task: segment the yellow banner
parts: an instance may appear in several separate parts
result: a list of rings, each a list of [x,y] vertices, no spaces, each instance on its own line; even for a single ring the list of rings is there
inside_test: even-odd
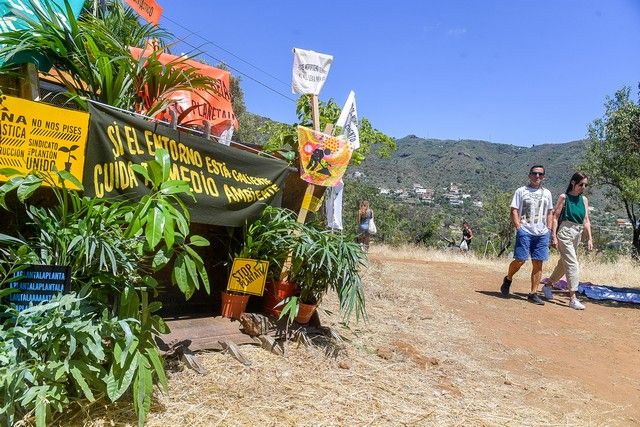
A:
[[[0,168],[10,168],[25,173],[35,170],[46,173],[56,170],[67,170],[81,182],[83,175],[86,144],[88,132],[89,114],[56,107],[41,103],[3,95],[0,99]]]
[[[301,178],[308,183],[329,187],[333,187],[339,183],[349,163],[352,153],[350,145],[343,137],[334,137],[330,135],[315,131],[309,128],[298,126],[297,131],[299,142],[299,151],[301,166]]]
[[[247,294],[261,296],[263,295],[268,267],[268,261],[240,258],[235,258],[233,262],[232,269],[229,279],[227,290],[239,292]]]

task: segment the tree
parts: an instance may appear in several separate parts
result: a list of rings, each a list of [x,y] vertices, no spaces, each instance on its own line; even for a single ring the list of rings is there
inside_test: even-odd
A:
[[[288,160],[293,161],[298,150],[297,141],[297,126],[313,127],[311,102],[309,95],[303,95],[298,100],[296,110],[299,122],[291,125],[275,122],[268,122],[260,129],[269,135],[269,139],[263,148],[269,151],[280,151]],[[358,165],[365,159],[365,155],[369,153],[375,148],[378,157],[387,157],[396,147],[396,141],[382,132],[374,128],[368,119],[362,117],[359,124],[359,135],[360,147],[352,153],[351,164]],[[332,98],[325,102],[319,101],[320,129],[324,130],[326,125],[335,123],[340,116],[341,108]]]
[[[589,127],[589,134],[590,140],[584,162],[583,168],[590,176],[593,182],[609,187],[608,195],[622,204],[632,225],[633,233],[632,245],[634,257],[640,259],[640,103],[632,100],[630,96],[630,87],[624,87],[616,92],[613,98],[607,97],[605,103],[605,111],[603,117],[595,120]]]
[[[502,192],[495,189],[489,192],[491,194],[484,202],[483,206],[484,216],[484,220],[488,234],[488,238],[492,240],[497,240],[499,245],[498,256],[501,256],[511,244],[513,236],[513,226],[510,217],[510,204],[512,196],[509,192]]]

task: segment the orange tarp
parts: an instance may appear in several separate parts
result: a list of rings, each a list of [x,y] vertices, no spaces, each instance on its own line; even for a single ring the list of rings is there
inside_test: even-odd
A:
[[[144,19],[148,22],[154,25],[158,25],[160,18],[162,14],[162,7],[154,0],[126,0],[126,3],[134,10]]]
[[[213,135],[218,135],[232,125],[237,129],[239,124],[232,108],[230,85],[230,75],[227,71],[191,60],[181,62],[197,69],[203,75],[218,80],[218,86],[219,94],[196,90],[190,91],[183,90],[173,92],[170,98],[174,99],[179,115],[188,109],[193,108],[181,119],[180,123],[186,125],[203,125],[205,121],[210,121]],[[160,53],[157,58],[163,65],[179,59],[179,57],[165,53]],[[150,51],[133,47],[129,48],[134,58],[150,55]],[[166,115],[162,115],[162,119],[167,119]]]

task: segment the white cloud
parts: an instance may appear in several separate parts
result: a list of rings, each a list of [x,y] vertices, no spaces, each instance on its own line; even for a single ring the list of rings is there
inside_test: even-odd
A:
[[[457,27],[455,28],[451,28],[447,31],[447,35],[453,37],[460,37],[467,33],[467,29],[463,27]]]

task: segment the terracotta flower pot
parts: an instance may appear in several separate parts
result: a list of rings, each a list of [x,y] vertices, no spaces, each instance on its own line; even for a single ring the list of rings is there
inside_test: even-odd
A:
[[[282,310],[283,306],[276,307],[281,301],[288,297],[295,295],[297,288],[295,284],[290,283],[286,280],[280,280],[268,282],[266,285],[265,292],[263,298],[263,310],[266,314],[277,317],[279,316]]]
[[[315,304],[311,304],[299,303],[299,308],[297,316],[295,317],[295,321],[301,324],[305,324],[309,322],[312,316],[316,309],[317,305]]]
[[[221,315],[228,318],[235,319],[239,319],[242,314],[244,313],[249,299],[249,295],[237,294],[233,294],[222,291],[221,294],[222,303],[221,304]]]

